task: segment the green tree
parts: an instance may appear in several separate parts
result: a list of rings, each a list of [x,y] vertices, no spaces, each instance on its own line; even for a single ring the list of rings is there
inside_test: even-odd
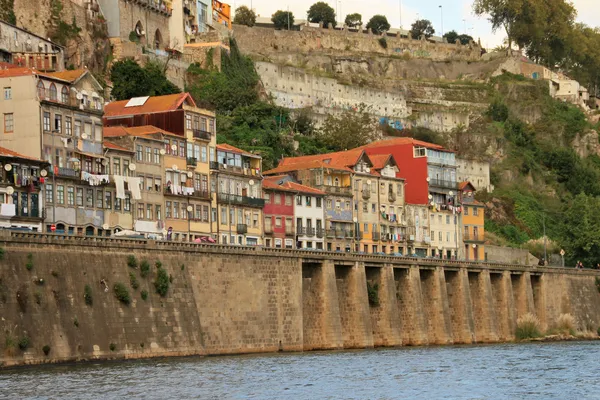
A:
[[[255,12],[246,6],[241,6],[236,9],[235,16],[233,22],[235,24],[241,25],[245,25],[251,27],[255,25],[257,16]]]
[[[573,200],[571,204],[565,205],[563,213],[563,221],[562,238],[561,243],[566,253],[565,257],[569,265],[574,265],[576,261],[582,261],[586,267],[590,267],[597,264],[600,259],[600,213],[597,212],[600,207],[600,199],[597,197],[589,196],[583,193],[576,196]]]
[[[279,10],[273,14],[271,19],[276,29],[281,30],[288,30],[292,28],[294,23],[294,17],[292,12]]]
[[[380,34],[389,30],[390,29],[390,25],[386,17],[382,15],[374,15],[369,21],[366,26],[367,29],[371,29],[375,34]]]
[[[345,110],[339,115],[328,114],[320,133],[320,139],[330,150],[339,151],[356,148],[376,140],[380,138],[375,119],[369,113],[368,107],[361,103],[356,110],[349,109]]]
[[[164,71],[164,66],[154,62],[150,62],[143,68],[133,60],[129,59],[125,59],[114,63],[111,69],[110,78],[113,84],[112,95],[116,100],[125,100],[133,97],[150,96],[156,96],[179,93],[180,89],[166,78]]]
[[[432,37],[435,32],[432,24],[429,20],[423,19],[422,20],[418,20],[413,23],[410,31],[412,38],[416,39],[420,39],[423,35],[427,38]]]
[[[508,37],[508,48],[511,49],[516,37],[520,34],[519,31],[523,29],[526,24],[531,22],[527,17],[527,7],[533,3],[539,3],[540,0],[475,0],[473,4],[474,13],[479,16],[488,15],[488,18],[492,25],[492,29],[494,32],[503,27]]]
[[[335,28],[336,24],[336,15],[334,9],[325,2],[321,1],[312,5],[308,11],[308,20],[312,23],[319,23],[323,22],[323,26],[326,27],[331,23]]]
[[[362,25],[362,15],[358,13],[351,13],[353,14],[348,14],[345,19],[345,25],[352,28],[356,28]]]
[[[14,12],[14,0],[0,0],[0,19],[16,26],[16,16]]]
[[[462,45],[466,45],[470,43],[469,42],[475,40],[470,35],[464,34],[460,34],[460,35],[454,30],[444,33],[443,38],[449,43],[454,44],[458,39]]]

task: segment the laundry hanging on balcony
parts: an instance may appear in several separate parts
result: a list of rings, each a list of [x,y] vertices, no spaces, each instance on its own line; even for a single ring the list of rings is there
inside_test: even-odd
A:
[[[85,171],[82,171],[81,175],[81,179],[87,182],[92,186],[99,186],[102,184],[106,183],[110,183],[109,176],[107,175],[97,175],[89,173]]]
[[[16,209],[15,204],[2,203],[0,209],[0,215],[7,217],[12,217],[16,215]]]
[[[125,199],[125,187],[124,185],[125,181],[123,176],[113,175],[113,179],[115,183],[116,191],[116,198],[123,199]]]
[[[140,200],[141,198],[141,193],[140,188],[141,178],[137,177],[124,177],[124,181],[128,183],[128,187],[131,192],[132,198],[135,200]]]

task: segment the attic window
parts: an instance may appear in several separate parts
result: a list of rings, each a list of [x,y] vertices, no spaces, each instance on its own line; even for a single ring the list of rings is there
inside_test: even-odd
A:
[[[149,96],[144,96],[146,97],[137,97],[130,99],[126,105],[125,106],[126,108],[131,107],[143,106],[149,98]]]
[[[326,164],[330,164],[331,160],[332,159],[325,159],[322,161]]]

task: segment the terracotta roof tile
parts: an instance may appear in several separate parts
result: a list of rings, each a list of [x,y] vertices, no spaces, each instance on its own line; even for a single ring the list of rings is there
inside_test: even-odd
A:
[[[133,153],[133,151],[126,148],[113,143],[108,141],[104,141],[103,144],[104,147],[108,149],[123,151]]]
[[[126,107],[126,106],[130,100],[126,100],[113,102],[106,104],[104,110],[104,117],[116,117],[164,112],[178,110],[186,100],[191,102],[195,107],[195,103],[189,93],[181,93],[169,95],[149,97],[143,105],[132,107]]]
[[[370,154],[368,156],[372,163],[374,169],[379,170],[383,169],[388,163],[388,162],[392,156],[389,154]]]
[[[466,182],[460,182],[459,185],[459,190],[463,190],[468,186],[470,185],[473,189],[474,192],[475,188],[469,181],[464,181]]]
[[[29,68],[25,67],[11,67],[3,68],[5,67],[0,67],[0,78],[6,78],[24,76],[33,76],[37,73],[35,71]]]
[[[396,138],[383,140],[371,143],[362,147],[364,149],[381,147],[388,146],[401,145],[405,145],[409,144],[422,146],[427,148],[451,152],[451,151],[443,148],[443,146],[438,145],[406,137],[402,137],[400,138]]]
[[[89,71],[86,69],[79,69],[75,70],[67,70],[59,72],[38,72],[38,75],[44,76],[69,82],[71,83],[74,82],[83,76],[83,75]]]
[[[265,178],[262,183],[263,189],[272,190],[278,190],[291,192],[298,193],[303,193],[319,195],[325,195],[326,193],[320,190],[294,182],[287,181],[279,185],[278,181],[286,176],[279,175]]]
[[[312,169],[325,168],[335,170],[348,172],[352,172],[352,169],[345,167],[338,167],[333,165],[327,164],[319,160],[313,160],[299,163],[295,163],[287,165],[279,166],[271,170],[263,172],[263,175],[276,175],[289,172],[295,171]]]
[[[27,156],[3,147],[0,147],[0,156],[9,157],[13,157],[31,160],[34,161],[40,161],[42,160],[36,158]]]
[[[303,164],[309,162],[319,161],[332,167],[345,167],[343,168],[354,166],[358,161],[365,150],[358,148],[352,150],[308,156],[285,158],[279,163],[279,166],[285,166],[295,164]]]
[[[282,186],[287,187],[295,191],[302,193],[306,193],[320,195],[325,195],[326,193],[320,190],[293,182],[287,181],[289,182],[285,182]]]
[[[175,134],[156,127],[149,125],[145,125],[147,126],[133,127],[116,126],[110,127],[103,127],[103,137],[117,137],[130,136],[143,137],[152,134],[159,133],[168,136],[181,138],[181,136]]]
[[[228,144],[219,144],[215,147],[219,150],[245,155],[251,157],[260,158],[260,156],[243,150]]]

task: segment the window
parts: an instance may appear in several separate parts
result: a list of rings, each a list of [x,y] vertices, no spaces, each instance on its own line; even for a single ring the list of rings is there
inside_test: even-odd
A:
[[[221,223],[222,225],[226,225],[227,223],[227,209],[225,207],[221,207]]]
[[[258,227],[258,214],[256,213],[254,214],[253,215],[253,220],[252,225],[254,228]]]
[[[14,117],[13,113],[6,113],[8,114],[4,114],[4,133],[9,133],[14,131],[14,121],[13,117]]]
[[[45,187],[45,199],[46,203],[53,203],[53,186],[50,184],[46,184]]]
[[[271,202],[271,198],[270,193],[265,193],[264,196],[265,204],[270,204]]]
[[[166,203],[166,218],[169,219],[172,217],[172,208],[171,203],[172,202],[168,201]]]
[[[67,190],[67,204],[71,206],[73,206],[75,202],[74,189],[73,187],[68,187]]]
[[[377,204],[373,203],[371,205],[371,211],[372,213],[376,213],[376,205]]]
[[[285,205],[287,206],[291,206],[292,204],[292,196],[288,195],[285,195]]]
[[[142,203],[138,203],[137,208],[137,218],[141,220],[142,219],[144,219],[144,204]]]
[[[446,217],[446,224],[449,225],[450,223],[450,217],[448,214]]]
[[[442,242],[442,232],[438,232],[438,238],[439,240],[437,241]]]
[[[146,147],[146,160],[144,160],[148,163],[151,163],[152,161],[152,149],[150,147]]]
[[[89,188],[87,189],[86,190],[86,206],[92,208],[94,207],[94,190],[90,188]]]
[[[131,201],[130,194],[126,194],[125,196],[124,207],[124,211],[129,212],[131,211]]]
[[[72,118],[70,117],[65,117],[65,134],[69,136],[72,136]]]
[[[125,176],[129,176],[129,165],[130,161],[127,159],[123,159],[123,175]]]
[[[306,196],[305,202],[307,207],[311,207],[312,205],[312,197],[310,196]]]
[[[179,217],[179,202],[173,202],[173,217],[174,219],[178,219]]]
[[[113,158],[113,174],[116,175],[121,175],[121,159],[119,158]]]
[[[449,242],[450,242],[450,234],[448,231],[446,234],[446,241]]]
[[[104,194],[103,190],[97,190],[96,195],[96,207],[100,209],[104,208],[103,202],[104,198]]]
[[[161,220],[162,216],[161,210],[161,206],[160,205],[156,205],[155,208],[155,212],[156,220]]]
[[[336,209],[340,209],[341,207],[341,202],[340,200],[336,200],[335,203],[335,207]]]
[[[207,131],[207,119],[204,117],[202,117],[201,120],[201,124],[200,129],[203,131]]]
[[[154,148],[153,150],[154,158],[153,162],[156,164],[160,164],[160,150],[158,148]]]
[[[136,160],[139,162],[143,161],[143,146],[141,145],[137,145],[136,148]]]
[[[469,207],[465,206],[464,209],[464,215],[467,216],[469,215]]]
[[[105,194],[105,208],[107,209],[111,209],[112,205],[112,192],[108,191],[106,191]]]
[[[154,190],[154,182],[153,177],[149,176],[151,177],[146,177],[146,191],[148,191],[149,192]]]
[[[67,87],[65,86],[63,86],[61,92],[61,102],[66,104],[67,102],[68,104],[69,96],[69,91]]]
[[[43,115],[43,129],[45,132],[49,132],[51,131],[50,114],[49,112],[44,112]]]
[[[179,144],[179,156],[181,157],[185,157],[185,143],[184,141],[180,141]]]
[[[206,163],[207,161],[207,148],[206,146],[202,146],[201,149],[201,157],[200,159],[202,163]]]
[[[57,89],[54,83],[53,82],[50,86],[50,91],[49,89],[50,96],[50,100],[52,101],[56,101],[57,99]]]
[[[333,200],[330,199],[326,200],[326,203],[327,209],[331,209],[332,207],[332,201]]]
[[[76,191],[76,205],[80,207],[83,207],[83,188],[77,188]]]
[[[297,196],[296,199],[296,205],[301,206],[302,204],[302,196]]]
[[[57,203],[60,204],[64,204],[65,199],[64,198],[65,193],[64,192],[64,186],[62,185],[57,185]]]
[[[369,233],[369,224],[367,223],[365,223],[363,227],[363,232],[365,233]]]
[[[433,240],[435,240],[435,233],[432,229],[431,234],[432,241]]]
[[[473,216],[478,216],[478,209],[477,207],[473,207]]]
[[[4,100],[11,100],[12,98],[12,91],[11,87],[5,87],[3,93],[4,91]]]
[[[39,81],[37,85],[37,90],[39,99],[41,100],[46,98],[45,87],[43,82],[41,81]]]
[[[281,227],[282,225],[282,218],[280,217],[276,217],[275,220],[275,226],[277,227]]]
[[[121,209],[122,199],[116,197],[116,195],[115,194],[114,203],[114,210],[116,211],[120,211]]]
[[[81,135],[81,122],[76,120],[75,123],[75,137],[79,138]]]
[[[94,132],[94,140],[97,142],[102,142],[102,137],[103,139],[102,132],[102,125],[100,124],[95,124],[94,127],[95,127]],[[91,137],[90,138],[91,140]]]
[[[362,206],[363,210],[362,209],[363,213],[368,213],[368,203],[363,203],[363,208]]]
[[[275,193],[274,196],[274,204],[279,205],[281,204],[281,195],[277,193]]]
[[[149,220],[153,220],[153,207],[151,204],[147,204],[146,207],[146,219]]]
[[[188,114],[185,115],[186,125],[186,129],[192,130],[192,116]]]
[[[316,207],[318,208],[322,208],[322,198],[317,197],[316,200]]]
[[[351,203],[350,201],[346,201],[345,204],[345,209],[348,210],[346,211],[351,210]]]
[[[62,116],[58,114],[55,114],[54,117],[54,131],[58,133],[62,133]]]
[[[414,150],[414,156],[415,158],[424,157],[426,156],[426,149],[423,147],[415,147]]]

